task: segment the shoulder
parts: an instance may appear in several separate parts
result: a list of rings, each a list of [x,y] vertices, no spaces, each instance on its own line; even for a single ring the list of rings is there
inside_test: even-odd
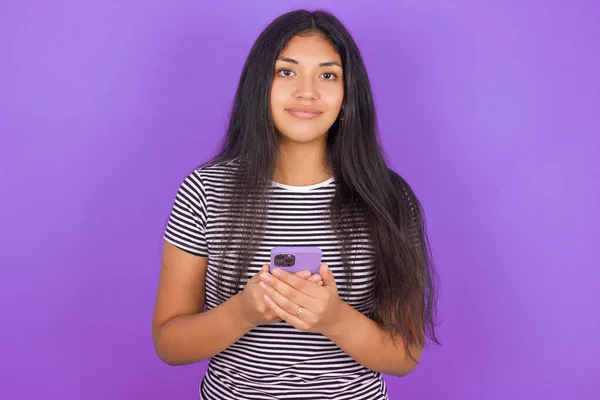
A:
[[[388,171],[394,190],[399,193],[404,197],[408,197],[412,198],[416,196],[409,184],[405,179],[392,169],[388,169]]]
[[[202,191],[216,187],[222,186],[233,180],[238,169],[238,163],[235,161],[226,161],[224,162],[209,164],[204,164],[193,169],[184,179],[184,184],[188,184],[197,189]]]
[[[407,180],[394,171],[389,169],[390,178],[392,182],[393,192],[394,192],[393,197],[397,199],[399,203],[400,210],[404,209],[412,214],[412,219],[418,218],[421,213],[421,204],[417,195]]]

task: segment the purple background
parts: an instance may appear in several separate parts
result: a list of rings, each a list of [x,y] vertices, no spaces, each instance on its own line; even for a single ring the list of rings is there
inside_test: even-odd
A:
[[[187,172],[212,154],[223,133],[228,111],[246,53],[262,28],[275,16],[298,6],[323,7],[334,11],[348,26],[362,50],[372,81],[381,124],[382,140],[392,165],[414,186],[425,207],[442,283],[442,346],[427,350],[417,371],[403,379],[388,378],[391,399],[597,399],[599,390],[600,320],[598,241],[600,237],[599,209],[600,59],[600,6],[597,1],[451,1],[434,0],[394,1],[200,1],[132,0],[110,1],[14,1],[0,4],[0,145],[1,221],[0,270],[0,399],[196,399],[205,364],[174,368],[162,364],[154,354],[150,330],[164,225],[178,185]]]

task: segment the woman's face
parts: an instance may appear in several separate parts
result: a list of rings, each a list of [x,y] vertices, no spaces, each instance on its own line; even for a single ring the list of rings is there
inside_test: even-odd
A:
[[[271,92],[271,111],[275,128],[284,139],[298,143],[308,143],[317,140],[325,140],[329,129],[338,117],[343,103],[344,95],[343,73],[340,56],[329,42],[321,36],[316,35],[294,37],[279,55],[275,64],[274,75]]]

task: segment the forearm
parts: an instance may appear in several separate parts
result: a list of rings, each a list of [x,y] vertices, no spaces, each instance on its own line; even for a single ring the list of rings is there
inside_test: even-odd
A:
[[[386,374],[401,376],[408,374],[415,368],[416,364],[408,355],[401,341],[397,340],[395,344],[388,333],[384,330],[374,321],[356,310],[344,301],[338,322],[325,334],[344,351],[359,363],[370,369]],[[413,356],[418,360],[422,349],[411,350]]]
[[[195,314],[178,316],[168,321],[161,326],[156,335],[155,344],[157,353],[164,362],[170,365],[183,365],[203,361],[226,349],[245,334],[252,329],[251,325],[245,321],[240,314],[239,295],[233,297],[211,310]]]

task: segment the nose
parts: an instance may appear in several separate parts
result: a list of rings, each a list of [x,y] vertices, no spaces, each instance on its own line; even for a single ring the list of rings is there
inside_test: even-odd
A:
[[[297,78],[297,84],[295,92],[295,97],[299,99],[304,99],[313,100],[318,97],[316,85],[313,79],[309,76],[305,76]]]

